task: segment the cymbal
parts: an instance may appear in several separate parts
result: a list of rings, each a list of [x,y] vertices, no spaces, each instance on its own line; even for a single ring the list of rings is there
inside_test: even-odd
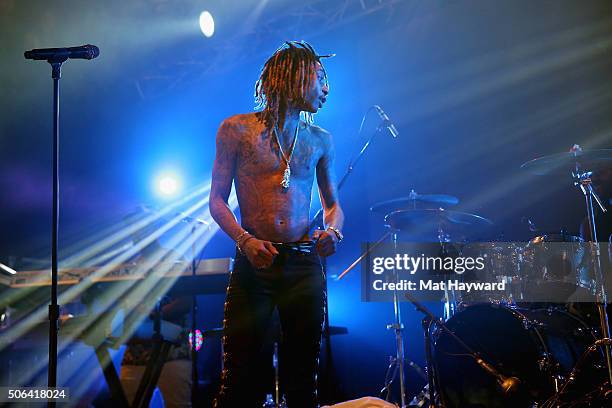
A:
[[[442,194],[419,194],[412,190],[409,196],[379,202],[370,207],[370,211],[383,214],[388,214],[393,211],[416,208],[417,203],[430,204],[438,206],[444,205],[447,206],[458,204],[459,200],[458,198],[450,195]]]
[[[521,169],[526,170],[535,175],[555,175],[560,174],[567,175],[576,169],[576,163],[579,163],[581,170],[596,171],[604,168],[608,168],[612,167],[612,149],[597,149],[595,150],[580,150],[549,155],[534,159],[521,165]]]
[[[475,214],[450,210],[438,209],[410,209],[408,210],[393,211],[385,216],[385,223],[391,228],[395,230],[413,232],[424,232],[437,231],[441,226],[446,232],[461,230],[478,229],[493,226],[493,221]]]

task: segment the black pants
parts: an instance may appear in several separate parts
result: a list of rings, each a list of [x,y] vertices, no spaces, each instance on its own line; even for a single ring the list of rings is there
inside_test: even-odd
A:
[[[221,408],[258,408],[262,406],[266,389],[261,389],[262,373],[267,372],[260,370],[263,342],[274,308],[278,307],[282,331],[282,337],[280,361],[281,367],[281,386],[286,393],[288,408],[317,407],[316,380],[325,303],[324,278],[319,257],[314,250],[310,254],[278,246],[279,253],[271,267],[264,269],[255,269],[245,256],[238,253],[227,291],[224,313],[224,368],[221,381],[221,389],[213,406]]]

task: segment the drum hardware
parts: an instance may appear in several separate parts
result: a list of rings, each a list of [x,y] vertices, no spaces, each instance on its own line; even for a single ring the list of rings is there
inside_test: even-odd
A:
[[[386,215],[384,219],[386,226],[395,231],[393,234],[394,245],[397,249],[397,232],[410,227],[415,220],[419,220],[419,227],[427,226],[427,220],[435,220],[438,241],[443,252],[456,251],[455,247],[449,248],[449,244],[451,241],[451,235],[448,230],[448,225],[458,226],[454,229],[460,229],[465,230],[465,226],[487,225],[488,226],[493,224],[491,221],[477,215],[455,211],[448,211],[441,208],[436,209],[430,209],[418,210],[418,209],[394,211]],[[459,302],[457,295],[454,289],[449,290],[445,288],[444,299],[444,305],[445,317],[449,318],[456,313]],[[401,325],[400,307],[397,291],[394,291],[394,306],[396,321],[396,325]],[[398,358],[403,358],[403,344],[401,330],[396,330],[396,339],[398,346]],[[403,382],[403,363],[400,359],[400,387]],[[487,363],[483,360],[481,360],[483,364]],[[405,391],[401,393],[404,395]]]
[[[435,231],[436,238],[444,251],[451,241],[451,233],[447,230],[449,225],[455,226],[455,230],[464,230],[470,226],[488,226],[493,225],[491,221],[477,215],[455,211],[447,211],[442,208],[428,209],[416,209],[417,203],[433,204],[446,204],[453,205],[458,203],[458,198],[442,194],[432,195],[419,195],[413,189],[409,196],[376,204],[370,208],[372,212],[387,212],[384,219],[385,225],[389,230],[338,276],[337,280],[342,279],[347,273],[353,269],[373,250],[379,246],[390,236],[396,249],[398,240],[397,235],[399,231],[410,229],[415,225],[430,231]],[[387,329],[394,330],[396,339],[396,357],[391,359],[388,373],[393,372],[392,378],[385,381],[385,386],[380,392],[389,394],[389,387],[399,370],[401,408],[406,406],[404,367],[405,362],[403,336],[403,326],[401,322],[401,309],[397,290],[393,292],[394,322],[387,325]],[[445,290],[445,316],[449,318],[456,313],[459,302],[454,291]],[[395,269],[393,278],[397,281],[397,273]]]
[[[388,330],[393,329],[396,341],[396,354],[397,366],[399,370],[401,408],[406,407],[406,390],[404,366],[405,362],[405,358],[403,336],[403,325],[401,322],[401,307],[397,289],[393,291],[394,320],[394,324],[387,325]],[[397,250],[397,234],[393,233],[393,245]],[[394,271],[393,277],[395,282],[399,281],[397,271],[394,267],[393,273]]]
[[[555,378],[556,393],[543,404],[541,408],[553,408],[559,401],[570,385],[574,384],[583,365],[587,359],[588,355],[596,351],[600,347],[606,345],[611,345],[612,343],[611,339],[601,339],[596,341],[586,349],[572,370],[566,378],[560,375]],[[610,385],[604,383],[601,388],[604,394],[610,391]],[[557,387],[560,382],[561,387]],[[599,385],[596,390],[600,388]],[[608,391],[605,391],[607,387]]]
[[[560,375],[554,375],[553,378],[555,390],[555,392],[558,392],[560,388],[560,386],[566,379],[564,376]]]
[[[589,150],[585,151],[578,145],[574,145],[570,152],[551,155],[535,159],[524,164],[520,167],[537,175],[558,174],[565,175],[570,174],[573,180],[573,185],[579,187],[584,197],[588,223],[588,237],[595,278],[595,289],[596,301],[599,314],[602,340],[610,339],[610,327],[606,309],[607,299],[607,292],[601,264],[601,253],[597,237],[596,221],[593,202],[594,200],[604,214],[607,210],[592,186],[592,176],[595,171],[608,167],[612,162],[612,149]],[[609,382],[612,384],[612,348],[607,342],[604,347]]]
[[[408,407],[423,408],[435,408],[435,404],[431,400],[432,396],[430,392],[430,388],[429,384],[425,384],[422,390],[416,395],[413,398]]]
[[[595,217],[593,205],[594,198],[604,214],[607,210],[591,186],[591,178],[592,172],[579,173],[579,162],[576,165],[576,173],[573,174],[576,180],[575,185],[579,185],[585,197],[585,201],[589,223],[589,228],[590,248],[594,266],[597,292],[597,306],[599,311],[602,340],[606,340],[605,345],[605,355],[608,372],[608,379],[612,385],[612,359],[610,343],[610,329],[608,317],[606,309],[607,301],[607,296],[600,257],[601,254],[597,238]]]
[[[428,314],[422,319],[422,325],[424,333],[425,350],[427,363],[428,399],[430,403],[428,408],[436,408],[437,400],[438,398],[442,404],[443,407],[442,394],[438,390],[438,385],[433,366],[432,349],[431,337],[430,335],[434,322]]]
[[[549,372],[551,371],[552,362],[551,358],[550,353],[546,352],[542,352],[541,354],[541,358],[537,361],[540,371],[544,371]]]
[[[434,231],[436,241],[440,243],[443,250],[451,243],[452,232],[460,231],[465,233],[467,228],[488,227],[493,224],[490,220],[473,214],[455,211],[448,211],[442,208],[417,208],[418,205],[434,204],[441,205],[456,205],[459,200],[455,197],[441,194],[433,195],[421,195],[412,190],[408,196],[375,204],[370,208],[372,212],[385,213],[385,226],[390,229],[377,241],[372,245],[338,276],[337,280],[341,279],[354,268],[372,251],[379,246],[391,236],[393,244],[397,249],[398,232],[407,230],[411,232],[417,227],[424,231]],[[397,290],[393,293],[394,315],[394,322],[386,326],[388,330],[395,330],[396,344],[396,358],[391,358],[384,387],[380,392],[390,394],[390,385],[399,369],[401,404],[406,407],[404,375],[404,351],[402,334],[403,328],[401,321],[401,311]],[[445,294],[445,316],[449,318],[456,313],[459,304],[456,294],[447,290]],[[397,271],[394,271],[394,279],[397,280]],[[507,377],[502,380],[507,383]],[[389,380],[389,373],[393,374]],[[453,246],[452,250],[457,251]],[[486,365],[483,359],[482,364]]]
[[[379,396],[384,399],[388,401],[391,397],[391,386],[397,374],[398,367],[396,358],[392,356],[389,356],[389,364],[386,372],[384,385],[379,392]],[[427,373],[418,364],[413,361],[407,361],[407,366],[413,369],[423,380],[427,381],[428,379]]]
[[[391,211],[384,218],[386,226],[397,232],[401,231],[410,233],[419,232],[435,231],[435,238],[440,245],[443,253],[459,253],[457,247],[450,242],[457,242],[464,241],[469,233],[486,230],[493,225],[492,221],[479,215],[440,208],[434,209],[411,209]],[[457,291],[445,289],[443,306],[445,320],[449,319],[459,311],[460,300]]]
[[[386,371],[384,385],[379,392],[379,396],[385,400],[385,401],[389,401],[391,398],[391,386],[397,375],[398,366],[397,364],[397,360],[394,356],[389,356],[389,364]]]
[[[381,394],[386,392],[389,399],[390,395],[390,387],[399,369],[401,408],[406,407],[406,400],[404,372],[404,367],[405,359],[402,332],[404,327],[401,322],[401,310],[397,290],[393,292],[394,322],[386,326],[388,330],[394,330],[396,339],[396,356],[391,358],[390,364],[387,372],[387,376],[391,371],[391,367],[395,366],[391,378],[385,378],[385,385],[381,391]],[[338,276],[336,280],[340,280],[353,269],[373,250],[379,246],[391,236],[395,247],[397,247],[397,235],[391,231],[387,231],[376,243],[371,246],[362,254],[346,269]],[[395,269],[393,278],[397,281],[397,272]]]

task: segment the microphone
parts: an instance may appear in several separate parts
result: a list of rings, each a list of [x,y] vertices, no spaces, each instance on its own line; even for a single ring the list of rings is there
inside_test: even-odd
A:
[[[399,133],[387,115],[380,106],[376,105],[372,105],[378,114],[383,123],[382,124],[383,126],[387,128],[393,137],[396,138],[398,137]]]
[[[53,60],[82,59],[86,59],[90,60],[99,56],[99,48],[93,45],[88,44],[80,46],[63,48],[53,48],[35,49],[24,52],[24,56],[26,59],[39,60]]]
[[[502,374],[495,369],[492,365],[485,361],[476,355],[475,362],[492,376],[496,377],[498,384],[502,390],[505,394],[509,394],[513,393],[517,390],[521,383],[520,379],[516,377],[507,377]]]

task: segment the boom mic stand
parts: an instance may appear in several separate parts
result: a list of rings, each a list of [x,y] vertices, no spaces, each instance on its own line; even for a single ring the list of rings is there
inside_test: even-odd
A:
[[[383,121],[381,122],[362,147],[356,156],[350,161],[344,174],[338,183],[337,190],[340,191],[352,173],[355,167],[362,157],[376,135],[386,128],[388,129],[388,124]],[[330,340],[329,309],[327,304],[328,300],[327,291],[327,279],[326,277],[324,286],[326,303],[325,308],[325,315],[323,333],[326,343],[327,366],[329,372],[331,368],[332,356]],[[312,222],[310,223],[308,231],[324,225],[323,214],[323,210],[321,207],[314,216]],[[358,135],[361,134],[366,117],[369,112],[376,109],[377,105],[372,105],[363,116]],[[322,265],[324,276],[327,277],[327,267],[326,259],[322,258]],[[397,137],[397,134],[393,134],[393,137]],[[386,234],[384,238],[389,237]]]

